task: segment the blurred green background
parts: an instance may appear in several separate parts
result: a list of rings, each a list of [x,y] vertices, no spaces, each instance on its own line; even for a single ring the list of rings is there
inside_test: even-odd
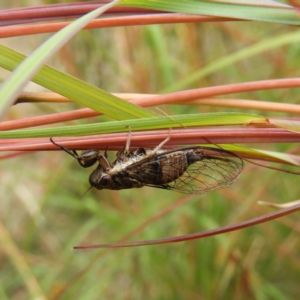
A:
[[[83,243],[94,244],[115,242],[170,205],[184,198],[180,193],[149,188],[119,191],[98,191],[94,189],[83,195],[89,187],[88,180],[91,169],[82,169],[74,159],[61,152],[38,152],[0,162],[1,199],[0,220],[0,299],[37,299],[39,294],[48,299],[297,299],[299,292],[300,260],[299,255],[299,213],[252,228],[201,240],[175,244],[107,250],[73,250],[72,247]],[[167,90],[210,63],[246,48],[262,40],[299,29],[277,24],[253,22],[219,22],[215,23],[142,26],[82,31],[57,53],[49,64],[110,92],[139,93],[159,93]],[[247,164],[241,176],[230,188],[191,198],[189,202],[152,222],[129,239],[133,241],[175,236],[211,229],[249,219],[273,211],[270,207],[258,206],[257,201],[262,200],[277,203],[293,201],[299,197],[299,177]],[[300,62],[300,49],[298,43],[274,49],[248,58],[185,86],[184,89],[258,80],[299,76]],[[68,104],[19,104],[9,110],[6,120],[70,110],[79,106]],[[299,103],[299,88],[254,92],[233,97],[240,98],[293,103]],[[41,35],[4,39],[0,42],[28,54],[51,35]],[[233,109],[163,105],[159,108],[168,114],[201,112],[240,111]],[[263,145],[249,145],[267,150],[287,151],[297,146],[289,144]],[[75,124],[106,121],[105,117],[68,123]],[[267,116],[288,116],[282,113],[248,111]],[[2,1],[1,9],[19,5],[12,1]],[[30,83],[26,91],[44,91],[41,87]],[[0,69],[0,80],[4,80],[9,73]],[[35,5],[35,1],[22,1],[23,6]]]

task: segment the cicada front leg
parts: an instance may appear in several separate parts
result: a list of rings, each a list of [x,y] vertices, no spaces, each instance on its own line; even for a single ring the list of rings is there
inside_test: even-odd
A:
[[[76,150],[70,150],[63,146],[54,142],[52,138],[50,138],[50,140],[53,144],[61,149],[76,159],[81,166],[85,168],[89,167],[93,165],[98,161],[99,161],[99,150],[94,149],[90,149],[82,152],[81,155],[78,155]]]

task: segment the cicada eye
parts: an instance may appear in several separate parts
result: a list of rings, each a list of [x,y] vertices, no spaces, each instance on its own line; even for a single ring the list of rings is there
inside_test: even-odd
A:
[[[89,178],[90,185],[93,187],[96,187],[98,189],[102,189],[100,185],[100,182],[102,178],[103,170],[102,166],[100,165],[98,165],[98,166],[91,174]]]
[[[99,185],[104,188],[109,186],[111,182],[111,177],[109,175],[105,175],[101,178],[100,183]]]

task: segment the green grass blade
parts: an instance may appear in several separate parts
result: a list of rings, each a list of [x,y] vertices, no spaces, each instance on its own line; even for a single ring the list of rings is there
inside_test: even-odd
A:
[[[299,166],[299,164],[291,155],[284,153],[279,152],[262,150],[258,149],[249,148],[245,146],[238,145],[232,144],[227,144],[225,145],[221,144],[217,146],[219,146],[226,150],[237,153],[237,154],[241,153],[246,154],[253,157],[257,157],[257,159],[274,159],[279,162],[290,164],[295,166]]]
[[[17,96],[34,75],[42,66],[46,60],[90,21],[120,1],[116,0],[91,12],[70,24],[54,35],[38,48],[31,55],[25,59],[25,57],[1,45],[0,51],[1,55],[0,62],[1,66],[5,68],[5,63],[11,67],[6,66],[7,69],[15,70],[7,80],[2,84],[0,92],[0,117],[3,116],[8,108],[14,101]],[[86,91],[86,101],[82,101],[81,96],[75,97],[79,103],[83,104],[89,102],[87,106],[104,113],[117,119],[137,118],[154,115],[138,107],[120,100],[106,92],[102,91],[101,96],[102,103],[99,103],[97,98],[92,96],[95,91],[88,86],[77,80],[71,77],[65,78],[62,73],[50,68],[45,67],[41,72],[45,76],[44,80],[45,84],[39,81],[39,75],[35,79],[36,82],[54,91],[58,92],[57,89],[62,91],[66,89],[66,85],[68,82],[70,90],[70,94],[74,96],[78,90],[82,92],[88,87]],[[67,97],[66,92],[60,93]],[[50,79],[50,86],[48,86],[49,82],[45,79]],[[120,107],[124,108],[120,114]]]
[[[227,1],[211,1],[189,0],[182,1],[164,0],[154,0],[150,1],[138,0],[122,0],[119,5],[140,7],[148,9],[152,9],[173,12],[192,14],[197,14],[213,16],[228,17],[249,20],[253,20],[288,24],[299,25],[300,23],[300,19],[296,10],[289,6],[273,1]]]
[[[77,136],[99,134],[104,133],[123,132],[127,132],[128,130],[127,126],[130,126],[132,131],[141,130],[146,130],[168,128],[179,128],[183,126],[187,127],[198,126],[233,125],[255,123],[265,123],[266,119],[264,117],[252,114],[238,113],[209,113],[205,114],[197,114],[177,115],[165,117],[158,117],[126,120],[92,124],[60,127],[52,128],[32,129],[8,131],[0,132],[0,138],[48,137],[69,136]]]
[[[274,118],[270,119],[270,123],[280,128],[283,128],[292,132],[300,133],[300,122],[296,120],[289,120],[273,119]]]
[[[73,22],[55,34],[39,47],[28,57],[18,67],[6,80],[1,86],[0,95],[0,118],[3,116],[8,108],[14,101],[17,96],[34,75],[42,66],[47,59],[56,52],[82,28],[89,22],[120,1],[115,0],[104,6],[95,10]]]
[[[300,42],[300,31],[294,31],[296,32],[287,33],[266,39],[260,41],[253,45],[234,53],[221,58],[217,59],[211,63],[201,68],[200,70],[193,73],[186,77],[182,80],[177,82],[163,90],[163,93],[166,93],[174,91],[183,89],[189,86],[203,78],[234,64],[238,62],[261,53],[286,45]]]
[[[105,91],[100,89],[74,77],[49,66],[43,66],[39,72],[33,77],[32,81],[72,100],[80,104],[119,120],[155,116],[155,114],[138,106],[132,104],[117,97],[112,95]],[[22,54],[3,45],[0,45],[0,66],[8,70],[13,71],[26,57]]]

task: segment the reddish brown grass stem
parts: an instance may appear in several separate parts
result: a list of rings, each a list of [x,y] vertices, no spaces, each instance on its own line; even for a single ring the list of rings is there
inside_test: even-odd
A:
[[[249,82],[240,83],[194,89],[171,93],[163,95],[152,95],[148,97],[145,96],[140,98],[130,100],[131,103],[144,107],[155,106],[165,104],[190,104],[190,101],[197,100],[204,98],[213,97],[228,94],[262,90],[286,88],[295,88],[300,87],[300,78],[287,78],[285,79],[269,80]],[[88,108],[76,110],[69,112],[65,112],[57,114],[47,115],[19,120],[2,122],[0,125],[0,130],[9,130],[56,123],[61,122],[91,117],[99,115],[101,114]],[[297,110],[295,110],[296,114]]]
[[[139,246],[152,245],[181,242],[198,239],[213,236],[242,229],[249,227],[267,222],[284,216],[295,212],[300,210],[300,203],[291,207],[287,208],[271,213],[249,220],[232,225],[230,225],[207,231],[194,233],[192,234],[174,237],[169,238],[165,238],[153,240],[132,242],[122,243],[109,244],[95,245],[85,245],[74,247],[74,249],[80,249],[103,248],[115,248],[126,247]]]
[[[140,14],[135,16],[131,16],[113,17],[91,21],[84,29],[89,29],[115,27],[125,26],[142,25],[161,24],[184,23],[210,22],[227,21],[236,21],[236,19],[229,18],[213,17],[191,15],[175,13],[159,13],[153,14]],[[28,35],[45,33],[56,32],[60,30],[70,24],[70,22],[61,22],[59,23],[51,23],[43,24],[27,25],[8,27],[4,27],[0,28],[0,38],[4,38],[18,36],[23,36]]]
[[[300,135],[280,128],[235,127],[227,128],[218,127],[208,128],[203,128],[173,129],[171,140],[167,143],[165,148],[174,148],[180,145],[207,144],[207,138],[212,143],[218,144],[237,143],[257,143],[286,142],[300,142]],[[75,150],[94,148],[104,150],[108,145],[110,150],[118,150],[123,147],[126,141],[128,132],[116,133],[88,136],[61,138],[55,138],[56,142],[63,145],[68,148]],[[20,139],[0,139],[0,151],[25,151],[58,150],[50,141],[49,138],[24,138]],[[138,147],[153,148],[165,138],[169,134],[169,130],[150,130],[152,131],[132,132],[131,147]],[[244,156],[248,158],[256,158],[252,157]]]

